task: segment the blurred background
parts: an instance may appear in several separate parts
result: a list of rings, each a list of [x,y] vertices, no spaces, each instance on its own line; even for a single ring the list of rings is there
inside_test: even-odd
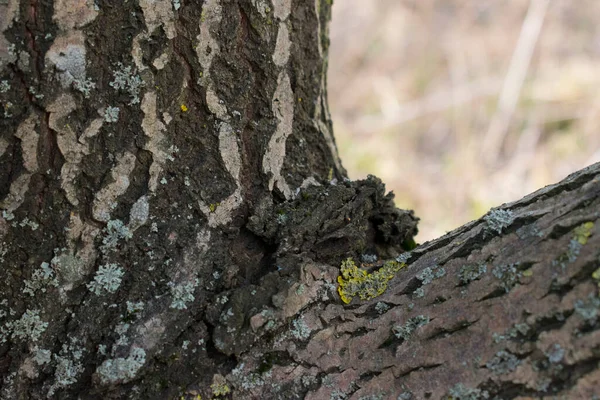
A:
[[[576,170],[600,160],[600,1],[596,0],[336,0],[334,2],[328,79],[329,99],[337,144],[344,164],[353,180],[372,174],[380,177],[395,194],[397,207],[414,209],[420,219],[418,242],[429,240],[481,216],[491,207],[515,200],[548,184],[555,183]]]

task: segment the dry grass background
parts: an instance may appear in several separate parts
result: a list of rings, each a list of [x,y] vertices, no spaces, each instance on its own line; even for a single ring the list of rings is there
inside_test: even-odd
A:
[[[396,195],[396,204],[402,208],[412,208],[421,219],[418,242],[434,238],[484,214],[489,208],[516,199],[545,185],[558,181],[573,171],[600,160],[600,0],[335,0],[333,14],[328,82],[330,104],[338,148],[351,178],[358,179],[370,173],[379,176]]]

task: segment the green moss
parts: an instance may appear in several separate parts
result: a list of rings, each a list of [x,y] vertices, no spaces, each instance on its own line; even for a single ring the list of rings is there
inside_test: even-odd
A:
[[[343,302],[349,304],[356,295],[362,300],[368,300],[383,294],[387,288],[387,284],[405,264],[394,261],[388,261],[378,270],[370,274],[366,270],[358,268],[352,259],[348,257],[342,264],[340,268],[341,276],[338,277],[338,292]]]
[[[414,238],[411,237],[403,242],[402,245],[403,249],[410,251],[416,248],[418,245],[414,239]]]

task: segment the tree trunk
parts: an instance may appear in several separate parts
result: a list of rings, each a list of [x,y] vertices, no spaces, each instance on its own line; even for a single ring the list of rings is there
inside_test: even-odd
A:
[[[600,384],[598,318],[600,165],[596,165],[413,250],[417,219],[410,211],[397,210],[378,178],[349,182],[337,154],[326,100],[327,28],[332,1],[267,0],[190,2],[177,0],[75,1],[0,0],[0,355],[1,399],[81,398],[88,399],[310,398],[315,399],[507,398],[560,395],[570,398],[591,398]]]

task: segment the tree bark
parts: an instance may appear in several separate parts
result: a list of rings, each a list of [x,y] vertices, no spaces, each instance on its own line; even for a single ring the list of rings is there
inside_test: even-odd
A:
[[[337,154],[326,100],[327,24],[331,14],[331,1],[266,0],[230,1],[129,0],[124,2],[0,0],[0,366],[2,399],[78,398],[85,399],[250,398],[373,399],[565,397],[591,399],[600,384],[598,320],[600,164],[594,165],[553,186],[492,211],[483,218],[413,250],[417,219],[410,211],[399,210],[376,177],[354,182],[348,180]]]

